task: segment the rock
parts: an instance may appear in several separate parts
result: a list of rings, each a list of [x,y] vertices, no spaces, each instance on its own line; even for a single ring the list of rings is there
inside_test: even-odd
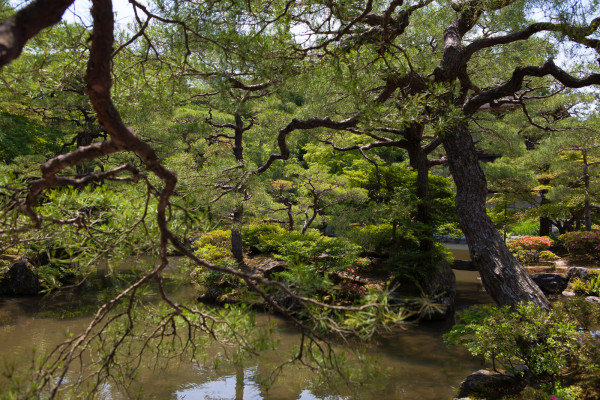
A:
[[[584,299],[587,301],[591,303],[600,305],[600,297],[594,296],[588,296]]]
[[[572,281],[576,278],[580,278],[583,282],[587,282],[589,280],[590,276],[589,270],[587,268],[579,267],[571,267],[568,269],[567,276],[568,282]]]
[[[572,291],[563,291],[562,294],[563,296],[568,297],[575,297],[576,295],[576,293]]]
[[[426,293],[432,295],[443,294],[444,297],[449,297],[453,305],[456,294],[456,279],[451,267],[448,263],[444,261],[440,265],[432,274],[432,275],[422,286],[425,292]]]
[[[452,269],[460,270],[473,271],[478,271],[471,260],[463,260],[455,259],[452,265]]]
[[[262,275],[267,278],[270,278],[273,273],[280,272],[284,271],[287,267],[286,263],[282,261],[269,258],[265,258],[265,259],[261,261],[258,265],[252,267],[254,272]]]
[[[10,268],[5,274],[0,283],[0,293],[11,295],[35,295],[39,293],[40,289],[39,277],[30,269],[28,261],[26,258],[22,258],[10,267]]]
[[[500,399],[508,395],[520,393],[526,386],[525,380],[512,374],[495,374],[487,370],[479,370],[466,378],[461,384],[458,396],[461,397],[473,396],[479,398],[485,398],[489,400]]]
[[[212,286],[207,289],[205,293],[204,293],[198,297],[198,301],[204,303],[211,304],[215,304],[220,303],[219,298],[222,294],[222,289],[221,291],[218,287]]]
[[[419,311],[419,319],[427,321],[446,319],[454,312],[454,303],[456,296],[456,279],[451,267],[448,263],[444,261],[440,265],[421,286],[426,295],[433,300],[430,307],[421,307]],[[428,300],[423,299],[423,303]]]
[[[566,278],[558,274],[552,273],[539,273],[532,276],[532,280],[536,283],[545,294],[560,294],[566,289],[568,282]]]

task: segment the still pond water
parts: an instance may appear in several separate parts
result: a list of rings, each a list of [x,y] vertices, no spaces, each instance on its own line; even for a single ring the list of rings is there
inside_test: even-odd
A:
[[[357,396],[345,394],[343,388],[315,388],[310,385],[310,372],[297,368],[284,372],[268,390],[259,377],[264,376],[289,354],[288,349],[297,344],[298,333],[279,320],[280,355],[272,354],[237,368],[223,364],[216,369],[211,361],[205,366],[185,362],[171,363],[166,369],[156,370],[149,369],[142,372],[139,379],[143,390],[142,399],[193,399],[214,400],[219,399],[252,400],[256,399],[297,400],[321,399],[434,400],[446,400],[454,397],[454,389],[470,373],[482,367],[480,361],[472,358],[463,349],[446,348],[440,336],[451,328],[452,321],[424,323],[410,326],[390,336],[368,345],[367,353],[378,358],[379,365],[387,368],[388,374],[379,378],[375,386]],[[7,364],[24,365],[31,360],[32,348],[36,348],[38,354],[48,351],[64,339],[66,332],[80,332],[90,322],[92,310],[90,304],[99,303],[97,292],[86,295],[66,293],[57,296],[9,298],[0,296],[0,368]],[[473,304],[491,303],[491,298],[482,291],[475,272],[455,271],[457,279],[457,310]],[[106,399],[124,399],[128,397],[114,388],[107,387],[104,393]],[[465,258],[466,250],[454,248],[455,258]],[[186,297],[185,291],[178,296]]]

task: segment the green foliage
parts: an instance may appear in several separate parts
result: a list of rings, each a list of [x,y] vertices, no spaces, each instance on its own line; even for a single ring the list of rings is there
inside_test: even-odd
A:
[[[519,236],[534,236],[539,233],[540,227],[539,221],[522,221],[514,225],[510,229],[510,233]]]
[[[594,296],[600,296],[600,273],[595,273],[597,274],[591,274],[591,276],[586,285],[587,290],[587,294]]]
[[[568,250],[569,254],[577,256],[583,256],[590,257],[597,260],[600,260],[600,230],[597,229],[587,232],[578,231],[565,233],[559,237],[559,242]]]
[[[473,354],[493,363],[494,369],[499,365],[510,371],[515,372],[518,365],[526,365],[536,382],[555,382],[562,378],[566,368],[578,363],[577,354],[581,348],[580,335],[577,331],[575,324],[562,313],[555,311],[546,311],[530,303],[519,303],[513,310],[508,307],[492,307],[485,312],[477,311],[467,311],[463,317],[464,323],[455,325],[451,331],[443,336],[447,344],[464,346]]]
[[[583,389],[578,386],[562,386],[559,384],[547,384],[542,386],[539,388],[534,388],[530,387],[525,390],[520,397],[520,398],[528,400],[578,400],[583,391]]]
[[[64,133],[57,129],[43,125],[33,120],[26,117],[12,114],[4,110],[0,112],[0,161],[7,163],[12,162],[16,157],[26,155],[40,155],[47,157],[57,154],[63,144],[62,140]]]
[[[583,294],[587,292],[587,284],[581,278],[577,277],[576,276],[569,284],[570,288],[576,293]]]
[[[585,281],[578,277],[572,280],[570,284],[571,289],[576,293],[593,296],[600,296],[600,272],[593,270],[594,271],[589,271],[590,275],[588,279]]]
[[[208,245],[224,248],[231,248],[231,230],[214,230],[209,232],[202,235],[198,240],[194,241],[192,246],[197,248]]]
[[[192,243],[192,247],[196,255],[200,258],[208,262],[213,263],[232,257],[231,248],[231,230],[215,230],[204,234],[197,240]]]
[[[265,254],[272,254],[282,260],[292,263],[306,263],[315,265],[320,269],[341,268],[346,267],[356,260],[361,250],[359,246],[343,238],[336,238],[323,236],[317,230],[309,230],[303,234],[298,231],[289,231],[272,224],[265,224],[261,225],[253,225],[243,228],[242,235],[244,243],[248,248],[256,249]]]
[[[345,234],[348,238],[362,247],[364,251],[371,253],[382,254],[389,250],[393,239],[393,226],[390,224],[374,224],[356,227]]]
[[[541,261],[556,261],[560,259],[560,257],[548,250],[543,250],[540,252],[539,259]]]
[[[275,224],[261,223],[263,224],[254,224],[243,227],[242,234],[242,240],[245,247],[252,252],[258,252],[268,254],[272,254],[276,252],[280,245],[276,239],[282,235],[284,235],[286,230]]]

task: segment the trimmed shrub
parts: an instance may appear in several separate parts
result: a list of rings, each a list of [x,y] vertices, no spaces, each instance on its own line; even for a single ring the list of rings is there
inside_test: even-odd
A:
[[[213,263],[232,257],[231,248],[231,230],[215,230],[205,234],[199,239],[193,242],[192,247],[195,250],[195,254],[200,258],[208,262]]]
[[[322,236],[317,230],[309,230],[302,234],[298,231],[288,231],[274,224],[250,225],[242,230],[243,241],[247,249],[273,255],[277,258],[292,263],[307,263],[314,264],[324,270],[332,268],[343,268],[355,263],[361,250],[359,246],[346,239]]]
[[[280,236],[285,234],[286,230],[277,224],[269,223],[265,223],[263,224],[254,224],[243,227],[242,232],[242,241],[247,250],[253,252],[270,254],[276,252],[280,246],[280,241],[276,239]]]
[[[508,248],[521,263],[534,263],[540,261],[543,251],[544,253],[544,258],[554,254],[548,250],[552,245],[551,239],[547,237],[531,236],[522,236],[514,239],[507,243]]]

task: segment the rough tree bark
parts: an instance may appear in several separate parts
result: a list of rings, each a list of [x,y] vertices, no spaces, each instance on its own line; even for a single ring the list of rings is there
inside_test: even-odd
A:
[[[513,305],[521,301],[532,302],[545,308],[549,307],[548,301],[539,288],[531,279],[519,263],[510,252],[490,219],[487,215],[485,206],[487,191],[486,179],[479,164],[472,138],[465,123],[458,125],[455,129],[444,136],[443,145],[446,151],[450,170],[457,187],[456,206],[460,227],[465,235],[469,248],[471,257],[481,276],[483,285],[498,305]]]

